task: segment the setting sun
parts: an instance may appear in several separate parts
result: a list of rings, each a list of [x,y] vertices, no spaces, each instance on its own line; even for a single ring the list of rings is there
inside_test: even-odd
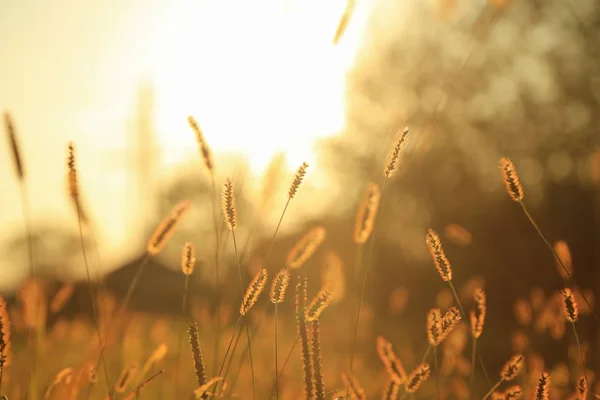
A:
[[[357,42],[355,34],[349,28],[347,34],[335,47],[332,41],[347,1],[285,1],[267,0],[244,2],[228,0],[193,2],[177,8],[168,18],[174,29],[168,29],[164,40],[156,46],[153,72],[158,98],[157,127],[164,160],[169,165],[191,150],[189,144],[192,138],[186,125],[186,117],[189,113],[197,118],[213,149],[218,152],[235,152],[247,157],[253,173],[261,173],[276,152],[283,151],[291,169],[304,160],[314,163],[314,140],[340,133],[344,125],[345,72],[351,66]]]

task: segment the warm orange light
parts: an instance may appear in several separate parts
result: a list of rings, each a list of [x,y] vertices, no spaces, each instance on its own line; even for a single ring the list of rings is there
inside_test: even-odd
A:
[[[157,123],[164,160],[167,164],[178,162],[185,155],[195,151],[193,139],[186,122],[188,113],[196,116],[214,152],[238,152],[247,157],[253,173],[261,174],[274,154],[283,150],[290,169],[294,169],[304,160],[316,168],[313,147],[316,139],[338,134],[344,126],[345,74],[352,61],[357,41],[356,29],[349,28],[340,42],[334,47],[332,40],[348,0],[331,0],[326,2],[315,0],[292,1],[272,0],[243,1],[239,0],[206,0],[183,2],[169,19],[174,25],[165,38],[156,44],[153,71],[158,98]]]

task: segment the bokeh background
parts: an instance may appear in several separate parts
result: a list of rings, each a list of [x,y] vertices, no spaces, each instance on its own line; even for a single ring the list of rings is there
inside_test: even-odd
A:
[[[75,215],[67,198],[65,159],[68,140],[76,144],[82,191],[92,222],[98,262],[95,273],[104,277],[107,291],[122,297],[152,230],[178,200],[192,199],[192,213],[142,281],[131,307],[160,319],[180,313],[181,284],[179,261],[183,241],[191,241],[199,251],[192,296],[201,298],[212,311],[231,289],[215,288],[210,182],[186,119],[191,113],[198,119],[215,154],[217,184],[230,175],[236,184],[244,267],[251,273],[262,260],[286,199],[287,189],[296,168],[305,160],[311,165],[304,186],[288,210],[267,269],[276,273],[298,237],[316,222],[326,226],[328,238],[307,268],[312,294],[318,290],[322,264],[338,256],[348,277],[355,265],[356,248],[350,233],[362,194],[368,182],[382,183],[386,157],[398,130],[407,125],[412,131],[397,175],[388,183],[378,223],[361,344],[360,373],[373,377],[380,373],[373,338],[382,334],[402,348],[409,361],[411,344],[424,347],[426,310],[449,300],[425,246],[424,236],[430,226],[440,232],[455,270],[455,281],[467,300],[474,285],[485,285],[489,300],[488,322],[480,344],[490,371],[497,371],[512,352],[516,332],[524,333],[535,346],[529,350],[545,357],[547,369],[575,368],[569,355],[572,333],[540,331],[532,321],[515,316],[515,305],[542,291],[548,299],[563,285],[551,255],[522,212],[506,195],[498,168],[499,157],[510,156],[515,163],[525,190],[525,202],[551,242],[565,241],[570,248],[576,278],[588,292],[600,293],[599,245],[600,211],[600,54],[600,5],[594,1],[431,0],[427,1],[356,0],[347,29],[337,44],[331,42],[348,2],[306,0],[105,1],[101,2],[10,0],[0,3],[0,108],[13,116],[24,157],[33,228],[36,270],[53,282],[80,281],[85,278]],[[21,191],[13,172],[8,141],[0,141],[0,288],[7,298],[13,296],[28,273],[27,242],[24,229]],[[323,321],[325,355],[330,369],[348,348],[333,339],[349,333],[349,326]],[[580,333],[588,349],[588,368],[600,373],[600,331],[588,315],[581,322]],[[223,274],[236,274],[230,242],[224,250]],[[88,312],[83,296],[71,304],[69,319]],[[330,317],[352,312],[355,304],[349,301],[332,306]],[[368,389],[376,391],[382,381],[374,378]],[[291,317],[287,341],[294,340]],[[340,385],[335,371],[330,385]],[[354,287],[348,287],[347,296],[356,296]]]

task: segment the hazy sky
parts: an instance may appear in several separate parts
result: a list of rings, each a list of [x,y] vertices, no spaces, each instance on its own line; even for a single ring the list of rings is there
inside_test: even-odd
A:
[[[132,108],[137,83],[147,74],[152,45],[160,26],[158,18],[167,11],[159,8],[167,2],[141,0],[90,2],[59,0],[50,2],[37,0],[0,1],[0,48],[4,60],[0,65],[0,109],[10,111],[18,132],[26,167],[27,181],[35,220],[52,218],[62,224],[75,223],[65,195],[65,167],[66,145],[72,139],[77,145],[82,186],[96,218],[102,219],[101,234],[112,239],[104,243],[117,248],[128,232],[124,227],[129,220],[125,199],[132,194],[127,191],[122,171],[126,166],[123,152],[117,150],[125,145],[124,134]],[[5,239],[22,225],[20,199],[5,139],[0,141],[0,180],[3,186],[0,201],[0,240]]]
[[[150,0],[107,0],[100,2],[69,0],[0,0],[0,110],[11,112],[21,142],[34,220],[48,218],[75,225],[65,190],[65,162],[67,141],[73,140],[77,146],[82,187],[95,219],[101,221],[101,233],[106,250],[123,249],[136,215],[135,192],[126,180],[125,132],[134,128],[136,94],[141,81],[151,81],[157,92],[156,126],[163,162],[170,165],[183,158],[195,156],[196,146],[184,119],[190,113],[196,115],[216,151],[241,151],[250,154],[250,162],[259,172],[276,150],[287,151],[289,165],[298,165],[305,159],[314,163],[310,140],[339,132],[344,124],[344,84],[346,71],[358,42],[360,18],[356,17],[341,43],[333,48],[331,41],[346,0],[332,1],[326,8],[320,1],[266,0],[251,2],[239,0],[170,1]],[[6,139],[0,141],[0,242],[22,226],[20,198]]]

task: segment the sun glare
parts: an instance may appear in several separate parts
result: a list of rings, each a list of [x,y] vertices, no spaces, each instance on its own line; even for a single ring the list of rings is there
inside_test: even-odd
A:
[[[164,161],[168,164],[195,150],[190,144],[193,138],[186,124],[188,113],[196,117],[215,152],[237,152],[247,157],[252,173],[260,175],[274,154],[281,151],[285,153],[289,168],[296,168],[303,160],[315,163],[313,147],[317,139],[337,134],[344,128],[345,72],[352,64],[358,41],[360,21],[355,12],[345,35],[335,47],[332,43],[340,18],[344,12],[347,0],[287,0],[261,0],[253,1],[231,0],[185,1],[164,18],[170,22],[161,43],[156,43],[156,56],[152,67],[157,91],[157,123]]]

